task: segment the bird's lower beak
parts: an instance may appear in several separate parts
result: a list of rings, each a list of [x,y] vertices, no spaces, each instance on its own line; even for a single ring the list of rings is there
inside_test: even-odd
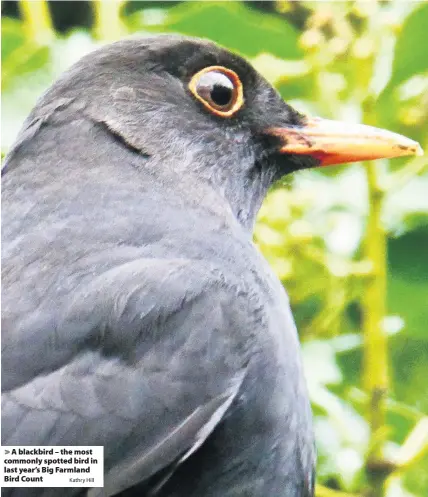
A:
[[[395,157],[409,155],[422,155],[423,151],[418,143],[401,135],[381,129],[365,125],[355,124],[350,124],[318,118],[307,118],[304,126],[297,126],[281,128],[270,128],[269,134],[279,137],[283,143],[280,149],[280,153],[309,155],[319,160],[321,166],[366,160]]]

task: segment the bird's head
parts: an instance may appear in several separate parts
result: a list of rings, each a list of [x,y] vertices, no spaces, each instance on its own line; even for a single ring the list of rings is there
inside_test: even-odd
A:
[[[396,134],[362,125],[353,125],[304,116],[285,102],[271,85],[244,59],[208,41],[176,36],[162,36],[154,38],[130,39],[112,44],[86,56],[61,77],[46,98],[71,99],[82,102],[83,112],[136,152],[143,154],[165,174],[172,174],[178,180],[210,183],[228,201],[239,220],[250,228],[268,187],[279,177],[299,169],[353,161],[418,153],[421,149],[416,142]]]

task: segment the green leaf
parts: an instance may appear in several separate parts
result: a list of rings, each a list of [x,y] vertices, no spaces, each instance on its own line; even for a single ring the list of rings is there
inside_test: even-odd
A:
[[[3,91],[11,85],[14,78],[37,71],[49,61],[50,55],[49,47],[36,44],[32,41],[27,40],[23,30],[22,23],[14,19],[5,18],[2,22],[2,45],[1,49],[2,61],[2,89]]]
[[[426,116],[427,110],[426,97],[422,94],[414,98],[403,98],[404,88],[411,80],[415,81],[415,77],[427,74],[428,68],[428,58],[426,54],[428,15],[428,3],[423,3],[415,9],[403,22],[403,27],[396,43],[391,79],[379,97],[376,103],[376,116],[378,125],[388,127],[395,131],[411,137],[415,140],[425,142],[427,134],[427,123]],[[416,113],[422,115],[415,121],[411,116]],[[395,167],[404,161],[397,160],[392,163]]]
[[[25,35],[22,28],[22,23],[16,19],[8,18],[3,18],[1,25],[1,57],[3,62],[20,46],[25,43]]]
[[[428,290],[427,286],[428,276],[427,256],[428,238],[428,228],[411,232],[397,239],[390,239],[388,244],[389,258],[389,271],[388,282],[389,286],[388,301],[388,309],[393,309],[394,313],[402,316],[406,324],[406,334],[423,340],[428,341],[427,325],[428,321]]]
[[[422,73],[428,70],[428,59],[426,51],[427,43],[428,11],[428,3],[422,3],[420,7],[416,9],[409,15],[404,23],[403,28],[397,40],[391,80],[390,85],[397,85],[415,74]]]
[[[287,101],[294,99],[306,99],[310,100],[315,84],[315,76],[311,73],[295,78],[282,78],[278,84],[277,83],[277,88],[283,98]]]
[[[250,8],[236,2],[186,2],[169,10],[166,19],[162,25],[144,25],[144,15],[142,28],[151,31],[175,32],[186,35],[211,39],[233,51],[240,53],[248,57],[254,57],[261,52],[260,48],[278,57],[288,59],[299,59],[304,55],[298,45],[298,32],[286,21],[268,14],[261,15]]]
[[[33,44],[27,43],[14,50],[12,54],[7,59],[2,62],[2,84],[3,90],[10,86],[14,78],[22,76],[26,74],[35,72],[49,62],[50,58],[50,51],[48,46],[36,46]]]

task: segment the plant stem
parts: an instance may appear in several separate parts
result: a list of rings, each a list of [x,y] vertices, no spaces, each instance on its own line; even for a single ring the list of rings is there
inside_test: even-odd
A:
[[[396,455],[395,460],[396,464],[402,469],[412,465],[423,457],[428,451],[428,416],[426,416],[417,423],[404,442]]]
[[[95,15],[94,32],[96,38],[102,41],[113,41],[119,39],[123,33],[120,17],[120,11],[123,2],[120,0],[109,1],[103,0],[93,0],[92,3]]]
[[[43,44],[50,42],[53,38],[54,34],[48,2],[45,0],[32,1],[28,0],[20,0],[19,7],[23,20],[25,30],[29,38]]]
[[[383,447],[386,437],[386,408],[385,404],[387,392],[389,385],[388,362],[388,348],[387,339],[382,324],[386,311],[386,234],[382,226],[381,213],[384,194],[379,184],[376,166],[372,163],[367,163],[366,168],[367,179],[369,194],[369,211],[365,252],[366,257],[371,263],[373,267],[373,276],[368,278],[366,291],[362,301],[363,315],[364,357],[364,385],[370,400],[370,408],[368,415],[371,433],[370,448],[367,461],[367,472],[372,485],[372,496],[377,497],[383,497],[385,482],[388,474],[382,470]]]

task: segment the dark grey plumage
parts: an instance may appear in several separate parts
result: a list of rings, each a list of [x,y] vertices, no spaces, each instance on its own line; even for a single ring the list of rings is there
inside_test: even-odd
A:
[[[298,341],[286,294],[252,243],[251,232],[255,216],[268,187],[279,177],[298,168],[313,165],[313,159],[278,154],[275,139],[264,134],[265,128],[301,122],[300,118],[244,60],[208,42],[177,37],[122,41],[88,55],[61,77],[40,100],[28,118],[4,165],[3,204],[2,442],[6,445],[105,445],[105,490],[90,489],[87,496],[234,497],[307,497],[312,495],[314,456],[310,411],[300,363]],[[190,95],[186,84],[194,73],[208,65],[223,65],[236,71],[244,84],[245,104],[235,117],[226,120],[210,114]],[[5,496],[56,496],[59,489],[3,489]],[[86,489],[60,489],[63,496],[86,495]]]

